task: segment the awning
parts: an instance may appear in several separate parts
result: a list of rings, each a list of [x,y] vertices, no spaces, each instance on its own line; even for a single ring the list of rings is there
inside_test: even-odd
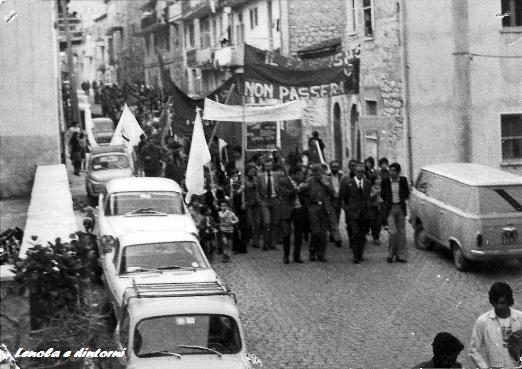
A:
[[[341,52],[342,46],[342,42],[341,38],[337,37],[320,42],[298,50],[298,56],[303,59],[309,59],[322,57],[335,54]]]
[[[143,29],[139,32],[137,32],[133,35],[138,36],[142,36],[162,31],[168,28],[168,24],[162,23],[155,23]]]

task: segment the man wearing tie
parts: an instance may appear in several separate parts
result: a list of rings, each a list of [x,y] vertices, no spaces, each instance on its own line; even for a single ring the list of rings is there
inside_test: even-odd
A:
[[[276,249],[277,233],[277,226],[279,222],[279,215],[280,211],[279,196],[277,186],[277,179],[272,171],[272,159],[267,159],[264,163],[265,172],[261,173],[257,175],[257,186],[258,196],[261,200],[261,207],[263,227],[263,251],[270,249]]]
[[[363,260],[364,247],[366,242],[366,235],[369,229],[368,214],[368,202],[372,186],[370,181],[364,178],[365,168],[362,163],[356,165],[354,178],[345,177],[340,189],[340,197],[342,206],[345,211],[345,215],[348,232],[351,236],[351,246],[354,256],[353,260],[356,264]]]

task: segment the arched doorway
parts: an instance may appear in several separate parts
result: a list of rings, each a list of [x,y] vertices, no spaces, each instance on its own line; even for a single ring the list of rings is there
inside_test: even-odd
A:
[[[339,161],[342,168],[343,162],[343,139],[341,123],[341,110],[339,104],[335,102],[334,109],[334,147],[335,159]]]
[[[351,141],[350,150],[351,148],[350,159],[360,160],[360,150],[359,133],[357,127],[358,115],[356,105],[352,105],[350,116],[350,139]]]

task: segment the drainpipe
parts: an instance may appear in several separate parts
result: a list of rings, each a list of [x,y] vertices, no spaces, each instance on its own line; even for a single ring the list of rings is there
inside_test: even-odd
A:
[[[399,0],[397,4],[399,12],[399,17],[400,29],[399,42],[402,42],[401,53],[402,85],[403,115],[406,140],[408,164],[408,174],[411,184],[414,180],[413,161],[412,136],[412,129],[410,117],[410,104],[409,106],[410,99],[409,76],[408,52],[407,17],[406,0]]]

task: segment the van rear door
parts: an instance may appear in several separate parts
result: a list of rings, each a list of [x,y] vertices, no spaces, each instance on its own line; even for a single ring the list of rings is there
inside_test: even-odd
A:
[[[513,186],[501,186],[479,187],[479,211],[482,218],[483,230],[483,244],[485,249],[493,249],[497,250],[517,248],[522,248],[522,185],[515,185]]]

